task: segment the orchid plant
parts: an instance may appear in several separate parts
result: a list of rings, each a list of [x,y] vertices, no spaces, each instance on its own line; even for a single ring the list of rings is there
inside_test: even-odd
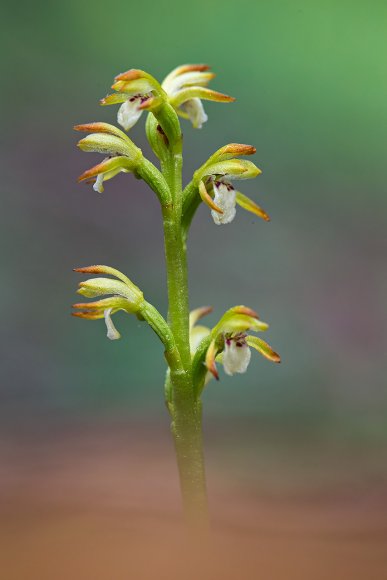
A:
[[[225,374],[244,373],[249,365],[252,347],[268,360],[278,363],[281,358],[266,342],[254,334],[267,330],[268,325],[260,320],[256,312],[244,305],[230,308],[213,328],[197,324],[213,308],[202,307],[189,312],[186,247],[190,225],[197,209],[202,202],[207,205],[216,225],[229,224],[235,217],[237,205],[268,222],[268,214],[253,201],[234,188],[233,181],[253,178],[262,173],[253,162],[239,158],[255,154],[254,146],[233,143],[221,147],[194,173],[193,178],[183,190],[182,183],[182,135],[179,117],[189,120],[195,128],[200,128],[208,120],[201,101],[231,102],[235,99],[206,87],[214,76],[206,65],[184,65],[173,70],[161,84],[149,74],[141,70],[132,69],[117,76],[112,86],[113,92],[101,100],[102,105],[120,104],[116,120],[124,131],[110,124],[101,122],[76,125],[75,130],[89,133],[77,145],[83,151],[104,154],[103,161],[84,172],[78,179],[92,184],[94,191],[104,192],[104,183],[119,173],[130,173],[146,182],[159,200],[163,219],[169,307],[167,320],[145,299],[142,291],[125,275],[114,268],[102,265],[75,268],[76,272],[98,276],[81,282],[77,291],[82,296],[96,300],[74,304],[74,316],[90,320],[104,319],[109,340],[119,339],[120,335],[111,318],[120,311],[135,315],[139,320],[147,322],[163,344],[166,363],[165,400],[171,419],[185,515],[191,523],[205,525],[208,521],[208,513],[202,439],[202,392],[212,378],[219,380],[218,366],[222,364]],[[127,134],[143,113],[147,113],[146,134],[150,145],[159,162],[158,167],[147,159]]]

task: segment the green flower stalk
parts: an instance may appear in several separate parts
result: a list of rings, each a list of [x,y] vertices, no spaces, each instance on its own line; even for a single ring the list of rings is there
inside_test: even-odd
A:
[[[115,341],[121,337],[111,318],[121,310],[148,324],[163,344],[166,363],[165,395],[166,405],[172,421],[171,426],[175,445],[185,516],[191,525],[203,527],[208,526],[208,513],[202,435],[202,392],[213,378],[219,380],[218,365],[222,365],[226,374],[244,373],[249,365],[252,347],[268,360],[278,363],[281,358],[266,342],[251,333],[266,331],[268,327],[253,310],[245,306],[236,306],[228,310],[213,328],[196,324],[213,309],[205,306],[189,312],[186,246],[190,225],[200,204],[206,204],[216,225],[230,224],[234,219],[237,205],[268,222],[270,217],[259,205],[234,188],[233,181],[257,177],[262,172],[253,163],[240,157],[253,155],[256,151],[253,146],[233,143],[220,148],[196,171],[190,183],[182,188],[182,136],[179,117],[189,120],[195,128],[200,128],[208,119],[201,101],[232,102],[233,98],[207,88],[208,83],[214,76],[206,65],[183,65],[171,72],[161,84],[146,72],[133,69],[117,76],[112,87],[114,92],[101,100],[102,105],[120,104],[116,120],[127,132],[147,112],[146,134],[151,147],[158,160],[158,167],[146,158],[123,130],[103,122],[76,125],[75,130],[89,133],[77,143],[81,151],[104,154],[103,161],[84,172],[78,179],[92,184],[94,191],[104,192],[104,183],[119,173],[130,173],[146,182],[159,199],[163,223],[169,306],[167,321],[145,298],[142,291],[126,276],[114,268],[102,265],[75,268],[77,272],[98,276],[79,283],[78,294],[96,300],[74,304],[73,316],[91,320],[104,319],[108,338]]]

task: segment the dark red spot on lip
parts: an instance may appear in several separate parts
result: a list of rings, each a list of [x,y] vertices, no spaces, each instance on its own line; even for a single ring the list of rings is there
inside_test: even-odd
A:
[[[138,100],[142,103],[148,99],[149,97],[148,95],[136,94],[129,98],[129,101],[133,103],[134,102]]]

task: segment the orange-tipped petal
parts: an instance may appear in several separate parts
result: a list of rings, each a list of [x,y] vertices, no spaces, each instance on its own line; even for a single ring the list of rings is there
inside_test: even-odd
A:
[[[217,153],[222,156],[227,155],[231,155],[232,157],[236,156],[245,155],[251,155],[256,153],[256,148],[252,145],[232,143],[221,148]]]
[[[233,102],[237,99],[236,98],[226,94],[203,87],[199,87],[197,90],[200,95],[198,93],[198,97],[202,99],[219,102]]]
[[[206,366],[209,372],[213,375],[216,380],[219,380],[219,374],[216,366],[216,362],[215,361],[218,350],[216,346],[215,340],[212,340],[206,354],[205,363]]]
[[[109,124],[101,122],[91,122],[93,123],[79,124],[74,126],[73,129],[77,131],[87,132],[90,133],[100,132],[104,132],[111,133],[110,128],[113,127]]]
[[[84,319],[92,320],[96,320],[104,318],[104,313],[102,312],[97,313],[93,312],[72,312],[71,314],[72,316]]]
[[[116,81],[130,81],[148,77],[149,75],[143,71],[139,69],[131,69],[123,73],[118,74],[115,78]]]
[[[189,316],[189,320],[190,328],[192,328],[197,322],[199,320],[213,311],[213,307],[211,306],[203,306],[205,307],[200,307],[191,311]]]
[[[255,202],[240,192],[238,191],[236,194],[236,202],[239,206],[248,211],[256,215],[269,223],[270,218],[266,211],[255,203]]]
[[[178,77],[183,74],[191,72],[203,72],[208,71],[210,67],[205,64],[188,64],[179,66],[171,71],[165,78],[162,84],[163,87],[166,87]]]
[[[110,171],[118,170],[121,168],[129,170],[133,168],[135,164],[130,162],[129,158],[122,156],[108,159],[98,164],[87,170],[77,178],[78,182],[89,180],[94,177],[102,173],[106,173]]]
[[[261,339],[257,337],[253,336],[247,336],[246,341],[248,345],[255,349],[262,355],[269,360],[276,363],[280,363],[281,361],[280,355],[273,350],[270,345]]]
[[[256,153],[256,148],[253,146],[245,144],[232,143],[224,146],[216,151],[208,160],[205,165],[206,166],[216,163],[223,162],[234,158],[239,156],[252,155]]]
[[[216,205],[212,198],[208,193],[204,184],[203,181],[200,181],[199,186],[199,193],[202,200],[208,207],[218,213],[223,214],[223,210]]]
[[[123,139],[128,140],[127,135],[122,131],[116,127],[110,124],[101,122],[92,122],[94,123],[80,124],[74,126],[74,130],[83,132],[92,133],[105,133],[109,134],[114,135]]]
[[[128,95],[124,93],[115,93],[107,95],[104,98],[100,99],[100,103],[102,106],[116,104],[120,104],[124,102],[128,99]]]
[[[101,274],[101,273],[110,275],[114,276],[119,279],[123,282],[128,285],[132,285],[130,279],[121,272],[114,268],[108,266],[102,265],[91,265],[91,266],[75,268],[72,270],[79,273],[94,274]]]
[[[103,299],[85,303],[76,303],[72,305],[72,308],[88,311],[105,310],[106,308],[125,309],[126,303],[125,299],[117,296],[114,296]]]
[[[176,68],[167,76],[175,76],[173,77],[189,72],[204,72],[210,69],[210,66],[205,64],[186,64],[188,65],[183,65]]]
[[[191,99],[196,98],[213,101],[220,102],[231,102],[235,101],[235,98],[225,94],[204,87],[196,86],[194,87],[190,87],[179,90],[170,100],[171,104],[175,107],[179,107],[185,102]]]
[[[259,317],[257,313],[252,309],[243,305],[239,305],[232,308],[228,311],[228,313],[241,314],[252,317],[253,318],[259,319]]]
[[[94,273],[92,274],[106,273],[105,270],[105,266],[98,265],[95,265],[91,266],[75,268],[73,270],[74,272],[83,273]]]

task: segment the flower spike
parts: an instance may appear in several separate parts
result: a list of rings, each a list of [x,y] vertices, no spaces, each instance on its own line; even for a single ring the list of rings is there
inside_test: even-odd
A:
[[[122,337],[115,325],[114,315],[121,311],[135,315],[138,321],[147,323],[162,342],[167,369],[164,389],[166,406],[172,418],[171,429],[175,443],[184,509],[188,520],[195,530],[205,530],[208,525],[206,488],[201,437],[202,404],[200,399],[203,389],[212,378],[218,380],[221,365],[228,376],[246,372],[254,349],[270,362],[280,363],[280,357],[270,345],[254,334],[266,331],[268,327],[250,307],[237,305],[225,311],[215,325],[205,326],[201,319],[213,310],[210,306],[202,306],[189,313],[189,299],[187,269],[187,240],[190,224],[201,202],[207,205],[215,224],[227,224],[233,221],[238,206],[267,221],[270,217],[262,208],[234,187],[234,181],[255,178],[262,172],[248,157],[257,152],[254,146],[240,143],[229,143],[217,150],[194,174],[190,183],[183,190],[183,137],[179,117],[189,120],[194,128],[200,129],[208,119],[203,103],[207,101],[229,103],[235,100],[232,96],[213,90],[208,86],[215,76],[207,64],[186,64],[173,69],[161,83],[143,70],[131,69],[116,76],[112,85],[112,92],[100,100],[101,106],[118,105],[117,122],[124,130],[102,122],[77,125],[73,129],[86,133],[77,145],[83,151],[103,154],[103,158],[80,175],[77,181],[92,183],[94,191],[103,192],[105,182],[120,173],[133,173],[136,179],[144,179],[160,200],[163,228],[168,294],[168,320],[164,318],[153,305],[146,301],[142,292],[125,274],[109,266],[95,265],[76,268],[76,272],[86,274],[87,279],[80,282],[76,292],[87,300],[73,304],[73,316],[88,320],[104,320],[108,340],[117,340]],[[160,163],[158,168],[146,158],[126,133],[135,125],[146,111],[145,133],[150,146]],[[148,234],[144,229],[138,243]]]
[[[117,120],[123,130],[107,123],[98,122],[75,125],[74,130],[86,133],[77,145],[82,151],[102,154],[103,158],[79,176],[78,181],[92,184],[95,191],[104,192],[104,182],[121,173],[133,173],[136,179],[143,179],[156,194],[160,202],[163,227],[168,294],[168,320],[164,318],[154,306],[145,300],[143,293],[125,274],[109,266],[93,265],[78,268],[74,271],[88,275],[79,284],[77,292],[85,301],[73,303],[73,316],[81,319],[105,321],[107,339],[114,341],[121,338],[113,317],[120,311],[135,315],[138,321],[147,323],[162,342],[167,369],[164,389],[166,406],[172,418],[171,428],[174,437],[184,506],[188,521],[197,529],[205,530],[208,522],[205,478],[201,438],[201,392],[212,378],[219,380],[219,370],[222,365],[226,376],[246,372],[254,349],[269,361],[280,363],[280,357],[266,342],[253,334],[268,330],[268,324],[260,320],[258,313],[243,304],[227,309],[215,325],[206,326],[201,319],[213,310],[208,305],[188,311],[189,299],[186,254],[189,227],[200,202],[206,204],[216,225],[233,222],[238,206],[269,222],[269,216],[262,208],[234,187],[234,181],[255,178],[262,172],[248,157],[256,153],[256,147],[247,144],[229,143],[215,151],[195,173],[190,183],[183,190],[183,136],[179,117],[189,120],[194,128],[200,129],[208,118],[202,102],[207,101],[227,103],[235,101],[234,97],[211,89],[209,85],[215,76],[207,64],[185,64],[173,69],[161,83],[142,69],[131,69],[116,75],[112,85],[112,92],[99,101],[103,106],[118,105]],[[158,168],[147,159],[127,134],[145,112],[146,116],[145,131],[150,147],[160,162]],[[142,239],[148,235],[144,229]]]

